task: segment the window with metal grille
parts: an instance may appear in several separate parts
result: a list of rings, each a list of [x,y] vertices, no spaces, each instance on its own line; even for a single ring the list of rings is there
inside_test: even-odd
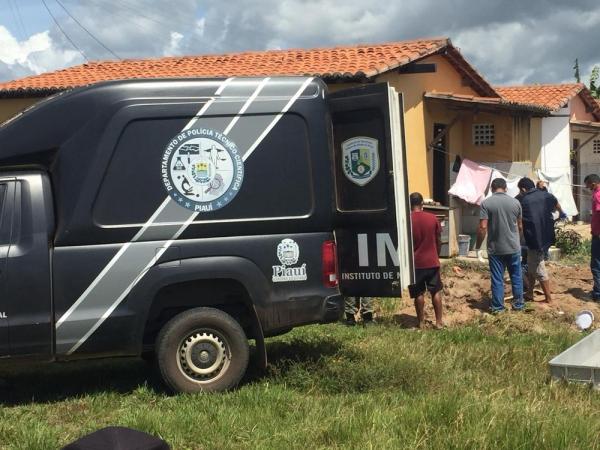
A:
[[[494,124],[473,124],[473,145],[495,145],[495,133]]]
[[[600,139],[597,139],[593,140],[593,153],[596,154],[600,154]]]

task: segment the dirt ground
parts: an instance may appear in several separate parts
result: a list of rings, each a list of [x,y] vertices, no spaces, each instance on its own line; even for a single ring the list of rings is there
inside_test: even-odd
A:
[[[565,228],[570,229],[571,229],[578,232],[584,239],[589,239],[591,238],[590,233],[590,225],[587,223],[577,224],[569,223],[569,224],[565,226]]]
[[[574,319],[577,313],[583,310],[593,311],[595,319],[593,327],[600,328],[600,304],[589,299],[593,279],[587,266],[568,267],[548,262],[547,267],[550,273],[553,296],[553,301],[549,304],[545,302],[542,292],[536,286],[534,302],[529,305],[525,314],[537,316],[541,319],[554,319],[571,323],[575,329]],[[489,312],[491,298],[489,273],[484,264],[480,266],[448,263],[443,269],[443,277],[444,289],[443,304],[444,324],[450,327],[478,320]],[[409,297],[403,297],[402,307],[396,312],[395,317],[400,324],[407,327],[416,327],[415,309]],[[426,320],[431,324],[434,318],[434,314],[430,299],[426,298]],[[508,277],[506,277],[505,301],[508,308],[512,299]]]
[[[558,262],[546,262],[550,274],[553,299],[551,304],[546,303],[538,283],[536,285],[534,302],[529,305],[526,314],[545,319],[554,319],[572,324],[576,328],[574,321],[576,314],[583,310],[591,310],[595,318],[592,328],[600,328],[600,304],[589,299],[593,279],[588,265],[568,266]],[[488,313],[491,299],[489,270],[486,264],[481,264],[475,259],[467,261],[450,260],[443,262],[442,275],[444,286],[444,323],[450,327],[477,320]],[[410,327],[417,325],[413,303],[405,293],[402,305],[395,315],[396,320],[403,326]],[[507,273],[505,279],[505,301],[508,308],[512,299]],[[426,318],[428,322],[433,321],[434,315],[430,299],[426,298]],[[571,226],[586,238],[589,234],[589,225]]]

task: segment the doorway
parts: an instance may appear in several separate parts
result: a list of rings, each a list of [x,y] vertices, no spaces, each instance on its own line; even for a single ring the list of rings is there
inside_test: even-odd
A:
[[[443,137],[436,142],[433,149],[433,197],[434,201],[438,202],[445,206],[448,206],[448,163],[446,137],[445,131],[447,126],[446,124],[435,123],[433,127],[433,135],[434,139],[441,134],[444,134]]]

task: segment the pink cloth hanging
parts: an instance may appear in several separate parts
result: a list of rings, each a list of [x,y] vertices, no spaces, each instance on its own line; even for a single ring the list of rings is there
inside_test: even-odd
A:
[[[469,203],[480,205],[485,198],[485,193],[490,181],[492,169],[488,167],[484,167],[468,159],[463,159],[456,181],[448,192],[453,195],[458,197]]]

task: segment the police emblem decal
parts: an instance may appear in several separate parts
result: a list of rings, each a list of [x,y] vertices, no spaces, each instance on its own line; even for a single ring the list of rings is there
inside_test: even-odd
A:
[[[298,244],[292,239],[286,238],[279,243],[277,247],[277,256],[281,264],[272,266],[273,269],[272,282],[306,281],[307,277],[306,263],[305,263],[298,267],[290,267],[298,263],[300,252]]]
[[[378,147],[378,140],[370,137],[358,136],[342,142],[343,172],[348,179],[356,185],[363,186],[370,182],[378,173],[380,165]]]
[[[166,190],[174,201],[181,206],[196,212],[211,212],[222,208],[231,202],[240,190],[244,176],[244,166],[242,158],[235,143],[222,133],[212,129],[204,128],[195,128],[183,131],[172,139],[164,150],[161,162],[161,170],[162,180]]]

